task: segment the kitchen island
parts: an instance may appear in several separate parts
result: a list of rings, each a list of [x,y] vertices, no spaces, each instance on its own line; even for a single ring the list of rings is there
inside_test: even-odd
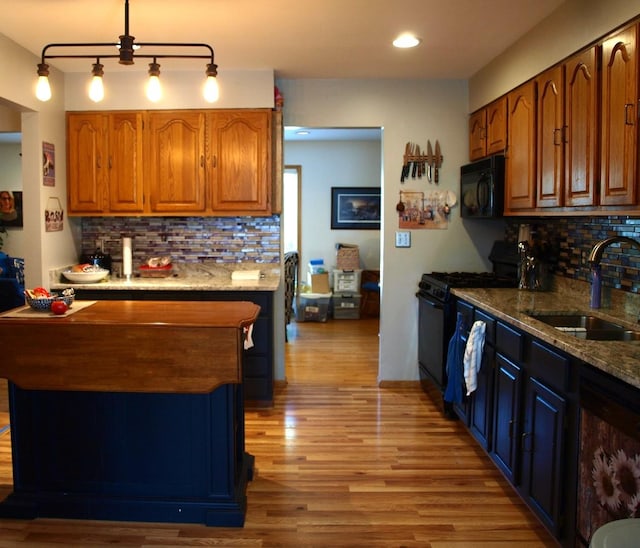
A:
[[[259,314],[259,306],[249,302],[100,301],[76,304],[62,317],[19,308],[0,316],[0,341],[4,351],[0,374],[9,381],[14,490],[0,505],[0,516],[25,518],[46,517],[84,519],[200,523],[212,526],[243,526],[246,507],[246,487],[253,475],[253,457],[245,452],[242,370],[244,340]]]

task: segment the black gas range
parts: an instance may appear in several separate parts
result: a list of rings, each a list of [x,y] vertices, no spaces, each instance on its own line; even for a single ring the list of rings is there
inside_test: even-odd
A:
[[[451,290],[458,288],[517,288],[517,252],[514,245],[503,242],[495,242],[490,257],[494,267],[493,272],[434,272],[422,274],[416,295],[419,303],[418,336],[418,355],[420,379],[426,393],[430,392],[430,385],[434,385],[443,393],[445,389],[447,380],[446,367],[448,344],[455,331],[456,315],[456,305]],[[451,410],[445,406],[444,411],[447,416],[452,414]]]
[[[419,287],[418,294],[422,296],[434,298],[444,302],[450,299],[450,290],[456,288],[487,288],[516,287],[517,283],[516,277],[495,273],[497,272],[433,272],[423,274],[418,285]]]

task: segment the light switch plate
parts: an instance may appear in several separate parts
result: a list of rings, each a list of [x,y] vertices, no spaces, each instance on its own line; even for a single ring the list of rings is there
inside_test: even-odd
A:
[[[411,233],[408,231],[396,231],[396,239],[395,246],[398,247],[407,247],[405,248],[411,247]]]

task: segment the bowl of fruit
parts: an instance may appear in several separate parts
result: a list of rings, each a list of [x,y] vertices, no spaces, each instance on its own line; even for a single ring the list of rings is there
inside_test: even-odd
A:
[[[87,263],[75,265],[70,269],[63,272],[63,276],[72,283],[96,283],[106,278],[110,271],[99,266]]]
[[[31,289],[26,289],[24,292],[26,302],[33,310],[47,312],[51,311],[57,314],[62,314],[71,306],[75,298],[75,294],[73,289],[65,289],[62,294],[52,293],[41,287]],[[60,307],[60,304],[65,305]]]

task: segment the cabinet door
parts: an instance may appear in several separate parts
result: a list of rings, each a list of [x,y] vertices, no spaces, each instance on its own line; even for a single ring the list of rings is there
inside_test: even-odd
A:
[[[505,211],[532,208],[535,204],[536,145],[535,140],[536,127],[535,122],[535,82],[531,81],[517,88],[508,94],[508,144],[506,158],[506,182]]]
[[[564,151],[563,127],[564,123],[564,93],[563,78],[564,66],[558,65],[544,72],[536,80],[537,94],[537,183],[536,206],[541,207],[555,207],[563,205]]]
[[[144,208],[143,187],[143,152],[142,141],[143,119],[142,112],[114,113],[109,115],[107,128],[109,148],[108,165],[109,180],[108,189],[110,212],[142,212]]]
[[[205,113],[194,111],[168,112],[149,112],[149,132],[148,167],[151,211],[159,213],[192,213],[201,214],[205,211],[206,203],[205,180]]]
[[[567,405],[565,399],[561,397],[534,378],[527,379],[524,426],[521,436],[522,454],[522,489],[530,504],[545,523],[556,535],[559,530],[562,507],[563,483],[564,439],[566,410]]]
[[[208,162],[211,168],[211,208],[214,213],[241,214],[257,213],[270,214],[271,190],[271,111],[241,111],[221,111],[210,114],[208,140],[210,148]]]
[[[489,105],[486,110],[486,154],[491,155],[505,150],[507,145],[507,97],[502,97]]]
[[[483,351],[482,364],[477,376],[477,388],[472,394],[470,400],[470,416],[469,425],[472,434],[485,450],[490,450],[492,437],[491,434],[493,411],[493,395],[495,367],[495,352],[494,348],[485,343]]]
[[[603,42],[602,49],[602,126],[601,191],[600,204],[605,205],[635,205],[637,197],[636,171],[637,167],[638,123],[638,61],[636,52],[637,26],[634,25]]]
[[[496,354],[496,363],[493,436],[493,447],[490,454],[495,463],[503,472],[512,484],[518,484],[519,430],[518,422],[520,414],[521,402],[521,382],[522,373],[521,368],[508,360],[500,354]]]
[[[104,115],[97,113],[70,113],[67,117],[67,164],[69,213],[104,213],[107,207],[106,199],[107,171],[108,160],[105,146]]]
[[[565,126],[566,130],[565,161],[565,206],[587,206],[596,205],[596,186],[598,178],[598,136],[597,132],[598,122],[598,86],[596,56],[596,47],[593,47],[570,58],[565,64]]]
[[[486,137],[487,133],[486,122],[486,109],[483,109],[470,115],[469,122],[469,151],[470,161],[474,161],[483,158],[486,154]]]

